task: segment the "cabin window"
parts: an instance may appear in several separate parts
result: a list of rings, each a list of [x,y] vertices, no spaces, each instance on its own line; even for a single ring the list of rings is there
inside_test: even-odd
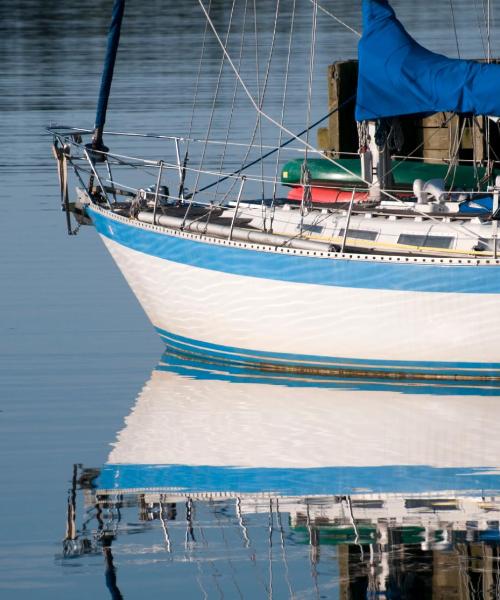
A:
[[[451,247],[455,237],[444,236],[411,234],[401,234],[398,239],[398,244],[413,246],[425,247],[440,248],[447,249]]]
[[[314,233],[320,233],[322,232],[324,228],[323,227],[319,225],[307,224],[303,224],[301,228],[300,224],[296,226],[298,230],[307,231]]]
[[[377,239],[378,235],[377,231],[366,230],[354,229],[349,229],[347,235],[350,238],[366,240],[370,240],[373,241]],[[341,228],[339,232],[339,236],[342,237],[344,236],[345,230],[344,228]]]

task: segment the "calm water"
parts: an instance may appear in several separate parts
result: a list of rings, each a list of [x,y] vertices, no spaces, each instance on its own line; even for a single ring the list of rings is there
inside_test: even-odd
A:
[[[498,399],[497,390],[390,389],[375,382],[369,385],[322,382],[249,380],[245,373],[219,373],[164,357],[157,368],[162,346],[92,229],[84,229],[75,240],[66,236],[58,198],[57,177],[44,127],[53,122],[89,127],[93,121],[110,2],[62,3],[27,0],[16,3],[0,2],[1,245],[0,344],[0,460],[2,477],[0,520],[0,594],[6,598],[163,597],[365,598],[387,589],[386,597],[494,598],[499,586]],[[204,23],[196,3],[129,1],[108,120],[109,129],[185,133],[189,129],[194,83]],[[457,54],[448,3],[402,3],[393,3],[418,40],[436,50]],[[326,17],[320,20],[313,119],[326,112],[325,68],[330,61],[355,56],[355,38]],[[484,56],[474,3],[453,2],[462,56]],[[210,38],[199,94],[199,116],[192,132],[203,136],[219,65],[217,46]],[[300,63],[310,24],[310,4],[299,6],[294,59]],[[272,3],[258,1],[261,56],[266,54],[272,29]],[[324,4],[356,29],[360,27],[359,6],[350,2],[330,2]],[[302,96],[293,89],[286,124],[295,129],[303,125]],[[249,108],[240,97],[234,132],[247,140]],[[230,2],[213,2],[217,26],[227,24]],[[218,101],[222,110],[230,104],[233,87],[224,83]],[[70,508],[74,489],[76,513],[67,530],[68,488]],[[214,122],[213,137],[224,136],[224,117]],[[276,45],[277,69],[285,60],[285,44]],[[270,80],[270,99],[282,81],[274,75]],[[280,106],[269,99],[267,109],[279,113]],[[256,76],[248,64],[243,66],[247,78]],[[291,81],[304,83],[298,71]]]

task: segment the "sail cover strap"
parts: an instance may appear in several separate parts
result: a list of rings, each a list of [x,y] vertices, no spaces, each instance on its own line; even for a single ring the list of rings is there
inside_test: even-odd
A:
[[[363,0],[363,34],[359,44],[359,69],[356,110],[356,120],[361,121],[408,114],[434,113],[447,111],[465,114],[500,116],[500,65],[484,64],[469,60],[452,59],[430,51],[418,44],[406,31],[395,15],[387,0]]]
[[[113,75],[114,67],[119,43],[121,26],[125,5],[125,0],[115,0],[113,6],[112,17],[108,35],[108,41],[103,71],[100,88],[96,115],[95,126],[96,130],[102,130],[105,122],[108,103]]]

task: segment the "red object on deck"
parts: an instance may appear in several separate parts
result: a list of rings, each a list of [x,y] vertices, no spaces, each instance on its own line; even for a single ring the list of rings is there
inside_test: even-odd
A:
[[[312,202],[317,203],[325,203],[325,204],[341,202],[347,203],[351,201],[352,195],[352,191],[333,188],[314,187],[311,187]],[[303,186],[296,186],[291,189],[288,194],[287,199],[296,202],[301,202],[303,195]],[[369,196],[368,191],[355,192],[354,199],[355,202],[360,202],[367,201]]]

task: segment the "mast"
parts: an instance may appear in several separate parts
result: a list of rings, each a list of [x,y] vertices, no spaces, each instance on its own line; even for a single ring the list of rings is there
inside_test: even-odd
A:
[[[120,38],[121,27],[125,6],[125,0],[114,0],[111,22],[109,27],[107,48],[105,57],[97,107],[94,131],[91,147],[92,150],[97,150],[101,152],[107,152],[108,148],[103,143],[103,132],[114,69]],[[93,159],[97,159],[96,154]],[[103,160],[102,155],[98,155]]]

